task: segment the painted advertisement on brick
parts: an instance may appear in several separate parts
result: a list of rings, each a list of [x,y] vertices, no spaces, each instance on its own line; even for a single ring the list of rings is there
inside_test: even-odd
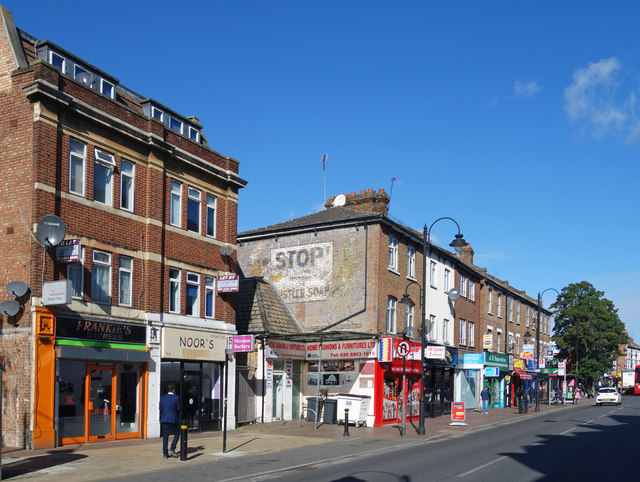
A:
[[[270,254],[270,264],[269,268],[270,278],[282,298],[287,302],[301,302],[326,300],[331,290],[333,263],[333,242],[328,242],[318,243],[271,249]]]

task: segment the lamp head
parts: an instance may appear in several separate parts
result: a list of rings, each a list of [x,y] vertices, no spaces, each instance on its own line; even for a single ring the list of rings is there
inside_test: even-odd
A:
[[[533,338],[528,329],[524,336],[524,340],[526,344],[530,344],[532,342],[532,338]]]
[[[468,243],[463,239],[463,235],[459,233],[455,235],[455,239],[448,245],[452,247],[453,247],[455,251],[459,254],[461,253],[463,247],[465,247]]]
[[[400,302],[401,303],[405,305],[409,306],[414,304],[409,295],[407,294],[409,293],[404,293],[402,298]]]

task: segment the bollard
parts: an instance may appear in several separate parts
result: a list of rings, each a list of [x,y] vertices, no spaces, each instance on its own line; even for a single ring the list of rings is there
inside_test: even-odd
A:
[[[348,420],[349,409],[345,408],[345,417],[344,421],[345,425],[343,436],[349,436],[349,418]]]
[[[186,424],[181,426],[180,451],[180,460],[182,461],[186,461],[187,459],[187,430],[188,426]]]

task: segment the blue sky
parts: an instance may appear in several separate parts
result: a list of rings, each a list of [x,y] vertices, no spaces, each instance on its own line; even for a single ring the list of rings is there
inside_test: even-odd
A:
[[[475,263],[535,298],[540,291],[587,280],[614,302],[631,336],[640,342],[640,281],[638,205],[640,134],[640,65],[639,36],[640,2],[552,1],[526,2],[440,1],[213,1],[171,2],[165,0],[97,3],[4,0],[18,27],[41,39],[48,39],[120,79],[122,84],[185,115],[197,115],[213,148],[240,161],[240,174],[249,184],[240,192],[239,227],[241,231],[276,223],[320,210],[324,201],[322,157],[326,153],[326,196],[372,188],[389,190],[394,177],[390,214],[416,230],[442,216],[454,217],[475,252]],[[446,246],[455,233],[453,224],[442,222],[435,225],[432,236]],[[554,300],[553,291],[544,295],[546,306]]]

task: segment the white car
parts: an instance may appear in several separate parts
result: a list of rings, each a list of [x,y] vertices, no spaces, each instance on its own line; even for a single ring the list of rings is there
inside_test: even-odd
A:
[[[602,405],[608,403],[613,404],[620,405],[622,400],[621,395],[616,388],[612,387],[603,387],[597,392],[596,401],[596,405]]]

